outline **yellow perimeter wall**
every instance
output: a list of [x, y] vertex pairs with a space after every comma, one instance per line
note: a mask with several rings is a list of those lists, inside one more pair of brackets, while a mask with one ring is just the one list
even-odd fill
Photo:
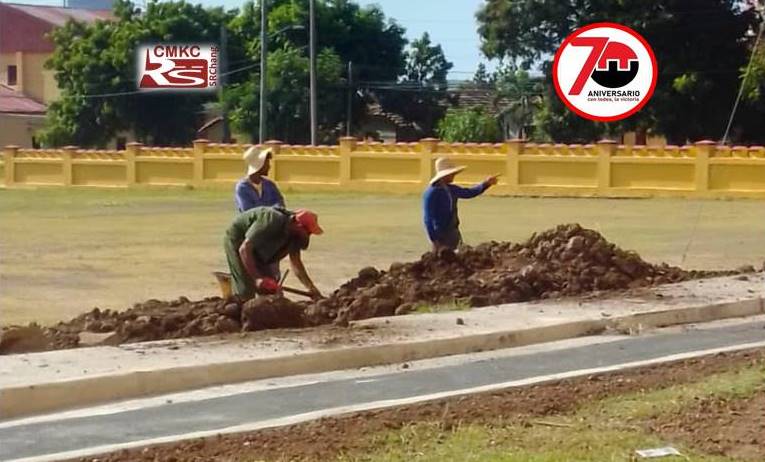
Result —
[[[436, 157], [445, 156], [469, 168], [457, 178], [464, 183], [478, 182], [490, 174], [502, 174], [499, 185], [488, 192], [497, 195], [530, 195], [632, 197], [636, 196], [765, 197], [765, 147], [719, 146], [708, 140], [685, 146], [621, 146], [612, 141], [602, 141], [593, 145], [564, 145], [534, 144], [516, 140], [497, 144], [443, 143], [435, 139], [424, 139], [417, 143], [384, 144], [359, 142], [353, 138], [343, 138], [338, 146], [310, 146], [284, 145], [277, 141], [266, 142], [275, 152], [270, 176], [285, 190], [312, 190], [408, 193], [421, 191], [429, 181]], [[167, 185], [228, 188], [243, 175], [244, 167], [241, 156], [248, 145], [215, 144], [198, 139], [192, 148], [158, 148], [129, 143], [125, 151], [81, 150], [75, 147], [49, 150], [24, 149], [13, 146], [5, 147], [1, 169], [5, 187], [20, 187], [45, 185], [115, 187]]]

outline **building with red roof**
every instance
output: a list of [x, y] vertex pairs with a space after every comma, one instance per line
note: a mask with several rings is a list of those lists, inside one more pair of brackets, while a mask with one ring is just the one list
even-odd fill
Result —
[[59, 94], [53, 72], [45, 69], [44, 65], [54, 50], [54, 44], [47, 36], [53, 29], [64, 25], [70, 20], [86, 22], [109, 19], [113, 17], [110, 10], [94, 10], [8, 3], [0, 3], [0, 82], [36, 100], [46, 104], [56, 99]]
[[36, 147], [35, 132], [43, 127], [46, 109], [45, 105], [5, 85], [0, 84], [0, 147], [7, 145], [16, 145], [27, 148]]
[[54, 51], [54, 44], [47, 36], [57, 27], [63, 26], [69, 21], [91, 22], [114, 18], [110, 10], [82, 9], [8, 3], [0, 3], [0, 147], [11, 144], [27, 147], [35, 147], [34, 132], [42, 127], [45, 115], [46, 105], [58, 98], [60, 93], [52, 70], [45, 69], [44, 65]]

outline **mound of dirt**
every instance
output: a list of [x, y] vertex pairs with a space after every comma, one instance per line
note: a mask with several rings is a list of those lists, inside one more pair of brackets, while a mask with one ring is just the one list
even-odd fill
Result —
[[585, 229], [576, 224], [560, 226], [533, 236], [524, 243], [490, 242], [474, 247], [466, 246], [456, 253], [448, 251], [426, 253], [419, 261], [404, 264], [394, 263], [386, 273], [372, 268], [364, 268], [358, 276], [340, 287], [332, 296], [308, 308], [305, 316], [313, 324], [321, 324], [333, 321], [342, 325], [352, 320], [409, 312], [416, 304], [438, 304], [462, 300], [472, 307], [578, 295], [591, 292], [626, 289], [676, 282], [702, 276], [711, 276], [729, 273], [687, 271], [664, 264], [654, 266], [642, 260], [638, 254], [623, 250], [608, 241], [596, 231]]
[[[34, 350], [71, 348], [82, 344], [82, 332], [113, 334], [103, 336], [111, 344], [211, 335], [251, 330], [313, 326], [331, 323], [346, 325], [348, 321], [410, 312], [419, 304], [451, 303], [458, 300], [473, 307], [576, 295], [594, 292], [634, 288], [733, 273], [685, 271], [665, 264], [653, 265], [642, 260], [636, 253], [622, 250], [595, 231], [570, 223], [533, 236], [524, 243], [491, 242], [472, 247], [466, 246], [456, 253], [448, 251], [426, 253], [417, 262], [395, 263], [386, 272], [369, 267], [361, 270], [357, 277], [347, 282], [327, 298], [316, 302], [294, 302], [282, 297], [264, 297], [240, 303], [215, 297], [193, 302], [184, 297], [168, 302], [149, 300], [122, 312], [94, 309], [69, 321], [39, 331], [25, 327], [6, 328], [0, 335], [0, 354], [23, 351], [27, 343]], [[25, 342], [23, 332], [35, 332], [34, 342]]]
[[[169, 302], [151, 300], [138, 304], [127, 310], [120, 312], [95, 308], [67, 322], [61, 322], [51, 327], [31, 329], [27, 326], [6, 328], [0, 335], [0, 354], [13, 352], [71, 348], [80, 346], [84, 332], [101, 333], [112, 333], [104, 343], [115, 344], [190, 337], [238, 332], [245, 330], [255, 330], [275, 328], [302, 327], [304, 307], [285, 298], [276, 296], [253, 299], [242, 305], [235, 301], [227, 301], [215, 296], [199, 301], [191, 301], [185, 297]], [[35, 341], [32, 348], [25, 348], [30, 342], [26, 340], [27, 332], [34, 332]]]

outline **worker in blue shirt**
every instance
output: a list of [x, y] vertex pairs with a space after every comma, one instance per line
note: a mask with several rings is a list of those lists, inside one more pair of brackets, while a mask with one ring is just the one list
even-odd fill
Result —
[[440, 158], [435, 161], [436, 172], [423, 196], [424, 223], [429, 238], [433, 245], [433, 250], [437, 252], [442, 249], [456, 250], [463, 240], [459, 230], [459, 222], [457, 204], [459, 198], [467, 199], [478, 196], [497, 183], [497, 175], [488, 177], [485, 181], [470, 188], [463, 188], [453, 184], [455, 175], [464, 170], [465, 166], [455, 166], [448, 158]]
[[272, 153], [270, 148], [260, 151], [253, 145], [244, 153], [243, 158], [247, 165], [247, 176], [238, 181], [235, 188], [235, 201], [237, 212], [243, 212], [256, 207], [267, 206], [285, 206], [284, 199], [275, 183], [266, 177], [269, 172]]

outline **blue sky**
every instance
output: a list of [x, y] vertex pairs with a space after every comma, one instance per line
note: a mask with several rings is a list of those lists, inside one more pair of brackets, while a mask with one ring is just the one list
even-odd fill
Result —
[[480, 52], [480, 44], [475, 13], [484, 0], [359, 0], [361, 5], [378, 4], [388, 17], [394, 18], [405, 28], [409, 40], [420, 37], [426, 31], [430, 34], [431, 40], [441, 45], [448, 60], [455, 63], [449, 78], [454, 79], [470, 79], [481, 61], [489, 64]]
[[[406, 28], [406, 35], [409, 40], [420, 37], [424, 31], [429, 32], [432, 41], [441, 45], [448, 60], [455, 64], [449, 76], [450, 79], [470, 79], [479, 63], [487, 61], [480, 53], [480, 46], [475, 13], [484, 0], [355, 0], [362, 5], [378, 4], [387, 16], [396, 19], [399, 24]], [[244, 0], [202, 0], [197, 3], [216, 6], [221, 5], [230, 8], [237, 7], [244, 3]], [[6, 2], [38, 4], [61, 5], [63, 0], [0, 0]]]

